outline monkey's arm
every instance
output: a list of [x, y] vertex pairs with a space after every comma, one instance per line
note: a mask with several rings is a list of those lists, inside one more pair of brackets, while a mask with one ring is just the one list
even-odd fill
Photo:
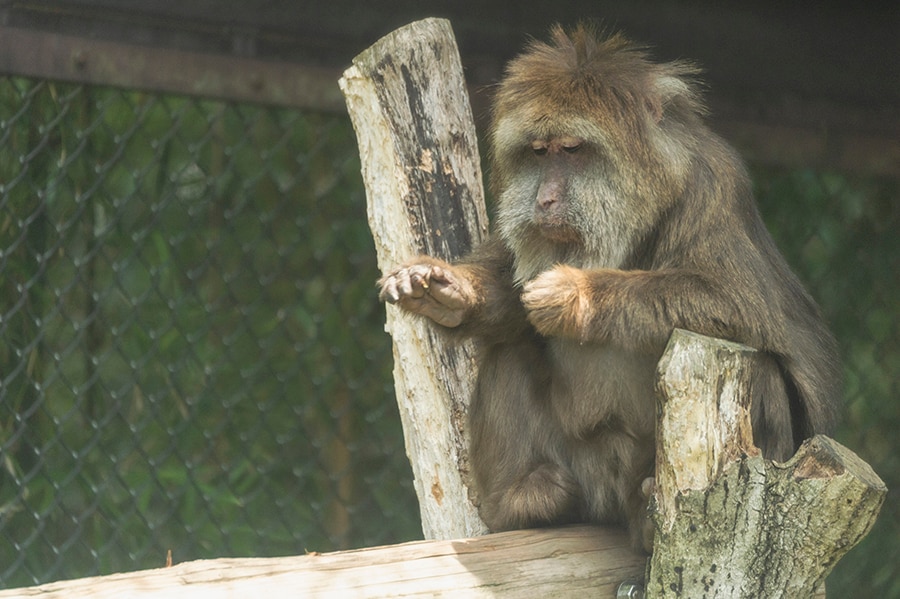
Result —
[[528, 325], [519, 297], [519, 290], [514, 287], [512, 277], [512, 256], [500, 241], [488, 240], [463, 260], [453, 264], [428, 256], [420, 256], [407, 262], [378, 280], [380, 290], [379, 297], [384, 301], [397, 304], [405, 310], [424, 316], [462, 336], [479, 336], [491, 338], [500, 335], [507, 337], [528, 330]]
[[772, 328], [764, 329], [759, 323], [767, 323], [765, 298], [759, 292], [719, 274], [715, 276], [688, 269], [675, 269], [652, 271], [626, 271], [610, 269], [583, 270], [561, 265], [543, 273], [525, 285], [522, 300], [530, 321], [541, 335], [571, 338], [584, 342], [613, 342], [631, 350], [661, 352], [673, 328], [683, 328], [707, 335], [746, 343], [759, 348], [772, 347]]

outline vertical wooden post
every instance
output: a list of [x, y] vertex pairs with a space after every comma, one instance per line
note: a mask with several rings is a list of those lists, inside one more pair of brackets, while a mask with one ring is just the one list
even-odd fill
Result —
[[[467, 252], [486, 235], [488, 226], [476, 134], [456, 43], [448, 20], [426, 19], [396, 30], [356, 57], [339, 82], [357, 135], [368, 202], [368, 215], [382, 272], [419, 253], [452, 260]], [[395, 386], [409, 456], [413, 470], [426, 539], [447, 539], [479, 535], [487, 531], [469, 497], [465, 416], [475, 380], [475, 347], [470, 343], [447, 343], [430, 323], [404, 314], [389, 304], [386, 329], [393, 337]]]

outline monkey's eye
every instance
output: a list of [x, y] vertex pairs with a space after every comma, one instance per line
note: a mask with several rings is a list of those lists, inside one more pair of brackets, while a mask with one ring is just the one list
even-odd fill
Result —
[[582, 138], [574, 136], [562, 136], [559, 140], [559, 147], [565, 152], [571, 154], [578, 152], [582, 148], [584, 141]]
[[540, 156], [546, 155], [548, 152], [548, 145], [542, 142], [535, 141], [531, 145], [532, 150], [535, 155]]

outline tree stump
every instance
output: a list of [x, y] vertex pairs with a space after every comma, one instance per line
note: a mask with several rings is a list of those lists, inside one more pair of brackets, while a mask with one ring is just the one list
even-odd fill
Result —
[[749, 412], [750, 392], [749, 385], [754, 351], [744, 346], [676, 330], [658, 367], [659, 401], [656, 506], [655, 520], [657, 529], [646, 585], [648, 598], [701, 597], [713, 598], [810, 597], [822, 588], [825, 578], [839, 559], [865, 536], [872, 527], [886, 495], [886, 486], [868, 465], [849, 450], [821, 434], [805, 442], [793, 458], [782, 465], [763, 459], [752, 441]]

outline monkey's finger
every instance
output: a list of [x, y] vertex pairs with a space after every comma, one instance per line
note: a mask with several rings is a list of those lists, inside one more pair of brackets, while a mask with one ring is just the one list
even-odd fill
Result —
[[439, 281], [445, 283], [453, 283], [452, 278], [449, 273], [439, 266], [433, 266], [431, 269], [431, 279]]
[[379, 300], [394, 304], [396, 303], [401, 299], [397, 287], [395, 277], [388, 277], [380, 282], [381, 288], [379, 294]]
[[386, 279], [384, 287], [386, 292], [386, 297], [391, 299], [393, 304], [407, 296], [415, 295], [413, 283], [410, 278], [409, 273], [406, 269], [401, 269]]
[[414, 264], [403, 271], [408, 283], [408, 287], [405, 287], [401, 290], [407, 292], [406, 295], [411, 295], [414, 297], [423, 297], [430, 286], [430, 281], [432, 277], [432, 266], [429, 264]]
[[411, 295], [415, 297], [422, 297], [429, 288], [430, 272], [426, 272], [424, 273], [411, 273], [409, 279], [412, 292]]
[[408, 279], [408, 274], [405, 269], [398, 269], [388, 275], [384, 276], [379, 282], [381, 289], [379, 296], [383, 301], [387, 301], [391, 303], [397, 303], [403, 296], [411, 293], [411, 284]]
[[452, 272], [436, 265], [431, 267], [428, 280], [428, 290], [430, 295], [441, 304], [453, 309], [463, 309], [467, 304], [468, 300], [463, 292], [460, 282], [454, 277]]
[[414, 265], [410, 267], [398, 269], [381, 280], [381, 290], [379, 294], [381, 300], [396, 303], [405, 297], [423, 297], [428, 289], [428, 279], [430, 275], [430, 265]]
[[401, 299], [409, 296], [416, 297], [420, 297], [425, 294], [420, 285], [416, 280], [418, 276], [409, 269], [401, 269], [395, 273], [393, 278], [395, 283], [398, 295]]

